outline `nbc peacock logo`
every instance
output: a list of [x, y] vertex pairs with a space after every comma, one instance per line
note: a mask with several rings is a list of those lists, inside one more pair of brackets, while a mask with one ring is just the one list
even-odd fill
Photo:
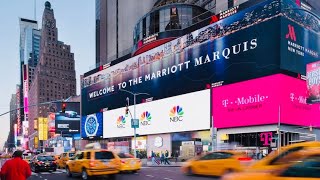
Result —
[[117, 120], [117, 128], [125, 128], [126, 121], [124, 116], [119, 116]]
[[151, 125], [151, 120], [152, 118], [150, 112], [146, 111], [142, 113], [140, 117], [140, 124], [144, 126]]
[[183, 121], [183, 117], [184, 113], [183, 108], [181, 106], [177, 105], [170, 109], [169, 115], [170, 117], [170, 122], [178, 122]]

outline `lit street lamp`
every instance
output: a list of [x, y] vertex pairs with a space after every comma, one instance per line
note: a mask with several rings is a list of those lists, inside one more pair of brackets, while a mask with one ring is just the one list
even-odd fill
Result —
[[[132, 121], [136, 121], [136, 96], [141, 95], [146, 95], [150, 96], [150, 94], [146, 93], [135, 93], [127, 90], [121, 89], [118, 90], [126, 92], [134, 96], [134, 111]], [[134, 130], [134, 148], [133, 146], [134, 150], [134, 156], [136, 159], [136, 125], [133, 126]], [[126, 99], [129, 105], [129, 98], [126, 98]]]

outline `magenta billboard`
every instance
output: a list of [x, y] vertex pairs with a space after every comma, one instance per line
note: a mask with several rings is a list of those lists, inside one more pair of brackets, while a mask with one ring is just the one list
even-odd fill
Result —
[[315, 62], [307, 64], [307, 70], [306, 68], [307, 74], [307, 83], [308, 95], [307, 102], [312, 104], [315, 103], [320, 103], [320, 61], [316, 61], [318, 62]]
[[277, 124], [280, 119], [280, 124], [286, 124], [302, 126], [320, 127], [320, 121], [316, 119], [320, 114], [320, 109], [319, 105], [311, 105], [306, 103], [307, 89], [306, 82], [302, 80], [281, 74], [274, 75], [233, 84], [217, 87], [212, 89], [212, 106], [213, 126], [217, 128], [225, 128], [247, 126], [273, 124]]

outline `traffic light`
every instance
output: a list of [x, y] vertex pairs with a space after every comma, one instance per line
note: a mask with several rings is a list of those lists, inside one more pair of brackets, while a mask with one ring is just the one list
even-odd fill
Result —
[[62, 108], [61, 106], [62, 112], [63, 113], [65, 113], [66, 109], [66, 103], [62, 103]]
[[129, 113], [129, 109], [128, 106], [126, 106], [125, 113], [126, 117]]

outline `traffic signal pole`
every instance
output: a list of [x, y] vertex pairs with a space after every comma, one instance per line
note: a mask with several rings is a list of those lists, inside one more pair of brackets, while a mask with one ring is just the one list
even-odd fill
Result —
[[[134, 93], [130, 91], [122, 89], [118, 89], [121, 91], [126, 92], [134, 96], [134, 111], [133, 115], [134, 113], [133, 118], [135, 122], [136, 116], [136, 96], [141, 95], [146, 95], [150, 96], [150, 94], [146, 93]], [[137, 153], [136, 148], [136, 127], [134, 124], [134, 148], [133, 146], [134, 152], [134, 157], [136, 158], [137, 156], [136, 151]], [[129, 99], [128, 97], [127, 100], [129, 102]], [[130, 114], [131, 116], [131, 113], [129, 109]], [[128, 102], [128, 107], [129, 105], [129, 104]]]

